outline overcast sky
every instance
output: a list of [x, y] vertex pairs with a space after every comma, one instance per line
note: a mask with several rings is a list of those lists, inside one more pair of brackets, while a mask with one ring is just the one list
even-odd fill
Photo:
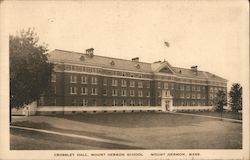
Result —
[[[148, 62], [152, 62], [165, 59], [173, 66], [188, 68], [193, 65], [198, 65], [198, 69], [211, 72], [228, 79], [230, 84], [234, 82], [243, 83], [243, 72], [248, 56], [245, 51], [246, 46], [247, 16], [248, 12], [247, 1], [234, 0], [230, 1], [181, 1], [177, 1], [107, 1], [103, 2], [99, 1], [61, 1], [33, 2], [29, 1], [25, 2], [9, 1], [1, 3], [7, 16], [6, 21], [10, 33], [14, 35], [16, 31], [30, 27], [34, 27], [40, 38], [41, 42], [47, 43], [50, 50], [59, 49], [74, 51], [84, 52], [86, 48], [94, 47], [96, 55], [100, 55], [128, 59], [135, 57], [140, 57], [140, 61]], [[164, 41], [168, 42], [171, 46], [165, 47]]]

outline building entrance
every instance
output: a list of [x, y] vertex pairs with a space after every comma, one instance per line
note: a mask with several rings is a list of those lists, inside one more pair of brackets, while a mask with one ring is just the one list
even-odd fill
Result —
[[171, 101], [173, 101], [173, 97], [171, 96], [170, 91], [163, 90], [162, 93], [162, 97], [161, 104], [163, 113], [164, 112], [168, 111], [172, 111], [173, 102]]

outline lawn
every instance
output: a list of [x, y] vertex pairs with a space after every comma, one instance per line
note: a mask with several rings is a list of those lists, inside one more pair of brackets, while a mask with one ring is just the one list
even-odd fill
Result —
[[47, 134], [33, 131], [28, 131], [16, 129], [11, 129], [10, 143], [11, 149], [15, 150], [24, 149], [71, 149], [69, 150], [78, 149], [162, 149], [238, 149], [242, 148], [242, 123], [236, 123], [209, 118], [184, 115], [179, 115], [168, 113], [102, 113], [100, 114], [63, 115], [51, 116], [33, 116], [14, 119], [13, 125], [24, 126], [49, 130], [53, 131], [57, 131], [61, 133], [68, 133], [118, 141], [119, 144], [104, 143], [81, 139]]
[[[223, 112], [222, 117], [223, 118], [236, 119], [236, 120], [240, 119], [241, 121], [242, 114], [240, 113], [234, 114], [236, 113], [230, 112]], [[186, 112], [184, 113], [188, 113], [202, 115], [217, 117], [221, 117], [221, 113], [219, 112]]]

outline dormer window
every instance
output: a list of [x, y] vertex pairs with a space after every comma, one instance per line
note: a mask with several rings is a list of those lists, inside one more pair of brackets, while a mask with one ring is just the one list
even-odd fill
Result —
[[136, 67], [138, 69], [140, 69], [140, 65], [138, 63]]
[[80, 59], [82, 61], [86, 60], [85, 59], [84, 56], [81, 56]]
[[110, 62], [111, 65], [115, 65], [115, 62], [113, 61]]

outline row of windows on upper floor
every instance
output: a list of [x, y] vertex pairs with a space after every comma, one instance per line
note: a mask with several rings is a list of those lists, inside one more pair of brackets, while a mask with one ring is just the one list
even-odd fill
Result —
[[[175, 89], [183, 91], [185, 90], [188, 91], [192, 90], [193, 91], [204, 91], [206, 90], [205, 86], [191, 85], [177, 84], [166, 82], [157, 82], [157, 88], [160, 89]], [[84, 84], [88, 84], [88, 78], [91, 78], [91, 84], [98, 84], [98, 78], [94, 76], [90, 77], [86, 76], [81, 76], [81, 83]], [[128, 80], [123, 80], [125, 79], [120, 80], [113, 78], [111, 81], [111, 85], [114, 86], [118, 86], [118, 82], [121, 83], [122, 88], [127, 86], [127, 82]], [[209, 87], [209, 91], [211, 92], [221, 90], [226, 91], [226, 88], [218, 87]], [[77, 83], [77, 76], [75, 75], [70, 75], [70, 83]], [[129, 85], [131, 87], [135, 87], [136, 83], [137, 82], [133, 80], [129, 80]], [[138, 81], [137, 84], [138, 84], [138, 88], [143, 88], [143, 83], [142, 81]], [[150, 88], [150, 82], [148, 81], [146, 82], [144, 82], [145, 88]], [[104, 86], [107, 85], [109, 80], [106, 78], [103, 79], [103, 84]], [[54, 73], [52, 77], [52, 82], [56, 82], [56, 76]]]
[[168, 76], [156, 75], [153, 77], [152, 75], [139, 73], [134, 73], [122, 71], [115, 71], [107, 70], [99, 68], [88, 67], [82, 66], [69, 65], [65, 65], [64, 68], [67, 71], [74, 71], [83, 72], [96, 73], [108, 75], [121, 76], [129, 77], [144, 78], [148, 78], [153, 79], [151, 78], [166, 80], [171, 80], [183, 82], [193, 83], [197, 83], [206, 84], [208, 83], [213, 85], [226, 86], [226, 83], [222, 82], [218, 82], [212, 81], [207, 82], [206, 80], [188, 79], [175, 77], [171, 76]]
[[[140, 99], [136, 100], [131, 99], [131, 100], [124, 99], [120, 100], [116, 99], [112, 99], [111, 106], [150, 106], [150, 100], [144, 100]], [[75, 98], [73, 98], [71, 102], [71, 105], [74, 106], [97, 106], [97, 100], [95, 99], [91, 100], [84, 98], [79, 100]], [[52, 98], [49, 100], [50, 105], [56, 106], [57, 104], [56, 98]], [[41, 97], [38, 102], [40, 106], [41, 105], [44, 105], [45, 103], [44, 97]], [[102, 103], [103, 106], [107, 106], [108, 103], [105, 99]]]
[[[150, 97], [151, 95], [150, 91], [145, 91], [139, 90], [136, 92], [135, 90], [131, 90], [121, 89], [122, 90], [116, 89], [112, 89], [111, 91], [111, 95], [114, 96], [119, 96], [117, 95], [123, 96], [127, 96], [136, 97], [134, 96], [141, 97]], [[178, 97], [176, 94], [175, 98], [179, 98], [194, 99], [205, 99], [205, 94], [195, 93], [180, 93]], [[80, 90], [80, 94], [83, 95], [98, 95], [98, 89], [96, 88], [91, 88], [90, 93], [87, 87], [81, 87]], [[72, 86], [70, 88], [70, 92], [68, 92], [72, 95], [76, 95], [78, 93], [77, 88], [78, 87]], [[106, 96], [108, 95], [108, 93], [107, 89], [102, 89], [102, 91], [101, 95]], [[161, 91], [157, 91], [157, 97], [162, 97], [162, 93]], [[210, 94], [210, 99], [212, 99], [217, 96], [215, 95], [217, 94]], [[54, 86], [54, 94], [56, 94], [56, 86]], [[168, 93], [167, 95], [169, 95]]]
[[[131, 90], [121, 89], [122, 90], [116, 89], [112, 89], [111, 91], [111, 95], [114, 96], [118, 96], [118, 94], [122, 96], [128, 96], [135, 97], [133, 96], [143, 97], [150, 97], [150, 93], [149, 91], [145, 91], [139, 90], [137, 91], [137, 95], [134, 93], [136, 93], [135, 90]], [[89, 93], [92, 95], [98, 95], [98, 89], [96, 88], [91, 88], [90, 93], [87, 87], [81, 87], [81, 91], [80, 94], [83, 95], [89, 95]], [[78, 93], [77, 91], [77, 87], [72, 86], [74, 87], [70, 87], [70, 94], [72, 94], [73, 95]], [[105, 96], [109, 95], [108, 94], [108, 93], [107, 89], [103, 89], [101, 94]]]

